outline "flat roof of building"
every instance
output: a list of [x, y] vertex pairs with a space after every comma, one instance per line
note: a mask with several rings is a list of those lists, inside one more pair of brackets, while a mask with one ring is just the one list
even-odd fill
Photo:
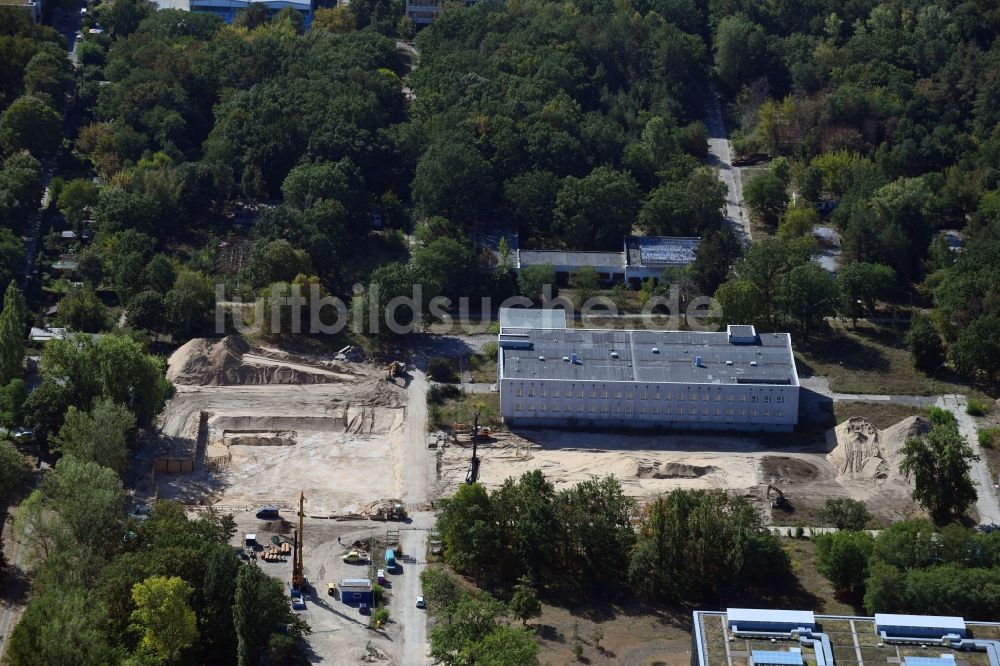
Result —
[[[576, 329], [554, 330], [523, 329], [516, 331], [522, 339], [519, 344], [507, 346], [501, 341], [503, 360], [502, 379], [705, 384], [754, 384], [799, 385], [788, 333], [761, 334], [755, 344], [733, 344], [726, 332], [704, 332]], [[577, 362], [561, 360], [572, 359], [574, 354]]]
[[695, 237], [642, 236], [626, 238], [627, 257], [630, 265], [654, 267], [665, 266], [684, 266], [693, 262], [701, 238]]
[[755, 664], [775, 664], [791, 666], [800, 666], [804, 663], [800, 650], [790, 650], [786, 651], [772, 650], [752, 650], [751, 657]]
[[953, 655], [943, 655], [940, 657], [928, 657], [910, 656], [904, 657], [903, 662], [905, 666], [954, 666], [956, 662]]
[[795, 624], [805, 627], [811, 627], [815, 625], [815, 617], [813, 611], [797, 610], [738, 608], [728, 608], [726, 612], [729, 623], [738, 625], [742, 622], [763, 622], [779, 624]]
[[[883, 666], [900, 663], [909, 666], [912, 657], [940, 657], [944, 655], [954, 656], [960, 666], [992, 666], [985, 652], [956, 650], [943, 645], [923, 646], [918, 639], [902, 643], [883, 642], [877, 631], [874, 616], [852, 616], [815, 614], [817, 628], [828, 636], [834, 664], [842, 666]], [[771, 639], [770, 637], [734, 636], [729, 632], [727, 613], [719, 611], [694, 611], [694, 665], [699, 666], [748, 666], [752, 651], [760, 650], [768, 651], [801, 647], [805, 663], [816, 664], [813, 648], [796, 640]], [[972, 638], [979, 640], [1000, 640], [1000, 622], [967, 621], [966, 627]]]
[[619, 268], [624, 270], [625, 262], [624, 252], [601, 252], [579, 251], [545, 250], [521, 250], [517, 253], [520, 267], [535, 265], [570, 266], [583, 267], [588, 266], [596, 268], [605, 267]]
[[880, 626], [930, 628], [936, 629], [965, 630], [965, 621], [962, 617], [952, 616], [935, 616], [900, 614], [884, 614], [878, 613], [874, 616], [876, 624]]
[[373, 583], [368, 579], [350, 579], [346, 578], [342, 579], [341, 586], [343, 588], [371, 588]]
[[499, 312], [499, 321], [501, 330], [508, 329], [565, 329], [567, 325], [566, 310], [559, 308], [516, 308], [500, 307]]

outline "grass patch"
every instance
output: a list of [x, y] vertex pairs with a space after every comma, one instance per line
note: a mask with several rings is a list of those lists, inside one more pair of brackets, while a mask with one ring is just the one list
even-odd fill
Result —
[[978, 431], [978, 441], [980, 446], [985, 449], [994, 449], [1000, 437], [1000, 430], [993, 428], [987, 428]]
[[863, 615], [863, 608], [859, 605], [854, 605], [851, 600], [841, 598], [836, 595], [830, 582], [818, 570], [816, 563], [816, 546], [812, 540], [782, 538], [783, 543], [791, 561], [793, 572], [801, 588], [810, 592], [816, 599], [816, 603], [813, 608], [817, 613], [830, 614]]
[[876, 428], [885, 429], [911, 416], [922, 416], [926, 418], [928, 413], [925, 408], [888, 402], [882, 403], [835, 402], [833, 406], [836, 423], [839, 424], [852, 417], [866, 417]]
[[448, 387], [456, 391], [449, 391], [445, 394], [432, 395], [428, 392], [428, 427], [433, 430], [449, 428], [456, 422], [469, 424], [473, 423], [477, 410], [480, 414], [479, 425], [495, 428], [501, 426], [500, 415], [500, 396], [496, 393], [466, 393], [454, 387]]
[[966, 410], [967, 414], [977, 417], [985, 416], [989, 411], [990, 407], [989, 402], [970, 397], [968, 400]]
[[834, 321], [825, 329], [806, 341], [798, 339], [794, 341], [797, 368], [801, 377], [818, 375], [829, 377], [831, 391], [843, 393], [914, 395], [937, 395], [947, 393], [969, 393], [969, 387], [945, 367], [933, 376], [929, 376], [915, 368], [910, 355], [902, 342], [906, 332], [906, 326], [883, 326], [860, 321], [856, 329], [845, 323]]
[[[497, 362], [495, 349], [491, 356], [488, 350], [483, 350], [488, 353], [478, 354], [474, 354], [469, 357], [469, 364], [471, 379], [472, 383], [483, 383], [494, 384], [497, 380]], [[487, 346], [492, 344], [495, 347], [495, 343], [488, 343]]]

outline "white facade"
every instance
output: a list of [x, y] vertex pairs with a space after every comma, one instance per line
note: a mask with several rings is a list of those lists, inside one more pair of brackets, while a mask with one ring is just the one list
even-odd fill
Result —
[[[732, 341], [732, 352], [726, 350], [726, 333], [610, 332], [573, 329], [559, 332], [501, 329], [498, 375], [501, 417], [512, 426], [557, 426], [603, 428], [671, 428], [791, 432], [798, 421], [799, 387], [789, 335], [780, 333], [767, 340], [766, 356], [762, 346]], [[680, 335], [684, 341], [672, 349], [662, 344], [644, 353], [639, 347], [655, 336], [667, 336]], [[618, 340], [605, 349], [591, 340], [616, 335]], [[556, 332], [568, 340], [583, 339], [581, 343], [554, 341]], [[713, 336], [704, 347], [697, 346], [698, 336]]]

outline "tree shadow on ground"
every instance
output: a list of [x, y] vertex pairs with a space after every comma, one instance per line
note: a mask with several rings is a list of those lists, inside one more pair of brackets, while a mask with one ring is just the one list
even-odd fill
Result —
[[[815, 336], [798, 344], [798, 350], [815, 362], [840, 366], [850, 370], [861, 370], [873, 372], [886, 372], [890, 367], [889, 361], [880, 350], [853, 337], [832, 331], [826, 334]], [[797, 367], [809, 372], [807, 376], [815, 374], [807, 362], [797, 362]]]

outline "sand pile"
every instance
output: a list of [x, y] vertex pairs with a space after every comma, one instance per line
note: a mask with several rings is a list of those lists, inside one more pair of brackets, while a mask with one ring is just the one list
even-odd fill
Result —
[[204, 339], [193, 339], [175, 351], [168, 360], [167, 378], [175, 384], [209, 386], [271, 384], [309, 384], [341, 381], [343, 376], [328, 369], [299, 364], [292, 365], [284, 363], [284, 359], [272, 359], [239, 336], [228, 336], [220, 340]]
[[659, 461], [640, 461], [637, 466], [636, 477], [642, 479], [671, 479], [675, 478], [686, 479], [692, 479], [699, 478], [716, 471], [716, 467], [693, 465], [682, 463], [667, 463], [663, 464]]
[[839, 477], [856, 480], [872, 480], [880, 482], [890, 478], [900, 477], [899, 466], [902, 456], [902, 450], [907, 439], [930, 431], [930, 424], [921, 417], [912, 416], [885, 430], [879, 431], [867, 419], [860, 417], [852, 417], [835, 428], [837, 445], [827, 457], [837, 470]]

